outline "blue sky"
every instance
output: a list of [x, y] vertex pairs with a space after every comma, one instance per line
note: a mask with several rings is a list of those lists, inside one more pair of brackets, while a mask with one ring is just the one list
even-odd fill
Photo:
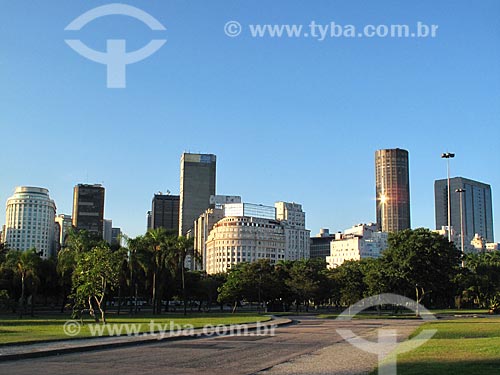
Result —
[[[410, 150], [412, 227], [434, 227], [433, 180], [446, 176], [446, 165], [439, 155], [446, 150], [456, 153], [451, 173], [492, 184], [495, 227], [500, 236], [499, 162], [500, 76], [500, 1], [473, 1], [196, 1], [174, 0], [123, 1], [149, 12], [166, 27], [166, 32], [152, 31], [139, 21], [122, 15], [98, 18], [77, 32], [63, 30], [75, 17], [107, 1], [0, 1], [0, 159], [3, 163], [0, 181], [0, 202], [5, 202], [18, 184], [48, 187], [60, 213], [71, 213], [72, 187], [79, 182], [103, 183], [106, 188], [105, 216], [131, 236], [144, 232], [152, 195], [158, 191], [179, 192], [179, 164], [182, 151], [215, 153], [218, 157], [217, 193], [239, 195], [247, 202], [273, 204], [276, 199], [303, 203], [309, 228], [316, 234], [321, 226], [337, 232], [357, 223], [375, 221], [374, 153], [376, 149], [398, 147]], [[358, 39], [252, 38], [247, 28], [249, 24], [309, 24], [312, 20], [320, 24], [404, 24], [415, 25], [419, 21], [440, 26], [436, 38], [416, 39], [364, 38]], [[127, 89], [106, 89], [106, 66], [84, 59], [65, 44], [64, 39], [79, 38], [90, 47], [104, 52], [107, 39], [127, 39], [127, 50], [135, 50], [157, 37], [167, 39], [166, 45], [148, 59], [127, 67]], [[223, 27], [231, 19], [240, 22], [244, 30], [236, 39], [225, 36]]]

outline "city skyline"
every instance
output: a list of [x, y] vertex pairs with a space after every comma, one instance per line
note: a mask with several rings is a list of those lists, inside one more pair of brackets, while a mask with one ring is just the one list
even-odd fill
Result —
[[[500, 184], [500, 175], [491, 167], [500, 163], [497, 147], [500, 92], [500, 39], [497, 26], [500, 2], [486, 0], [475, 6], [465, 1], [402, 3], [385, 1], [365, 4], [361, 13], [357, 4], [319, 1], [305, 6], [299, 1], [278, 1], [266, 5], [267, 16], [246, 2], [159, 2], [135, 3], [166, 26], [167, 44], [150, 58], [127, 68], [127, 89], [113, 90], [106, 88], [106, 67], [83, 59], [63, 42], [72, 34], [93, 48], [104, 50], [107, 38], [126, 38], [132, 51], [146, 43], [154, 34], [140, 23], [125, 17], [110, 17], [92, 22], [79, 32], [68, 32], [63, 29], [83, 12], [107, 2], [33, 3], [7, 2], [0, 18], [4, 31], [0, 36], [3, 49], [0, 85], [2, 108], [0, 122], [5, 132], [15, 129], [16, 137], [1, 137], [0, 154], [5, 161], [0, 186], [0, 202], [6, 202], [16, 186], [47, 186], [60, 213], [71, 214], [71, 187], [79, 183], [102, 183], [107, 192], [106, 216], [131, 236], [143, 233], [152, 194], [159, 190], [178, 194], [178, 156], [184, 151], [213, 153], [219, 157], [217, 191], [241, 195], [248, 202], [298, 201], [308, 213], [308, 227], [316, 234], [321, 226], [341, 230], [360, 222], [375, 222], [373, 151], [398, 147], [410, 151], [411, 227], [434, 227], [433, 180], [446, 178], [446, 165], [439, 155], [448, 151], [457, 154], [451, 163], [451, 176], [463, 176], [490, 184], [493, 190], [493, 217], [500, 211], [500, 202], [495, 199], [495, 190]], [[414, 24], [419, 21], [440, 25], [436, 39], [340, 39], [323, 41], [279, 39], [228, 38], [222, 27], [232, 19], [244, 25], [255, 23], [338, 23], [362, 25], [368, 23]], [[500, 231], [500, 222], [496, 219], [495, 232]], [[61, 150], [67, 150], [69, 157], [62, 158]], [[24, 28], [19, 28], [18, 20], [23, 19]]]
[[[314, 222], [318, 223], [319, 221], [314, 219], [316, 215], [312, 212], [308, 214], [308, 215], [306, 224], [313, 234], [319, 232], [321, 229], [326, 228], [330, 229], [334, 233], [343, 230], [341, 227], [333, 227], [328, 225], [328, 223], [324, 224], [320, 223], [317, 227], [309, 223]], [[123, 233], [130, 237], [142, 234], [147, 230], [146, 219], [146, 213], [151, 210], [151, 197], [149, 200], [149, 206], [146, 206], [146, 210], [140, 213], [142, 221], [139, 226], [136, 232], [130, 231], [126, 228], [121, 227]], [[432, 229], [436, 227], [435, 218], [435, 207], [434, 186], [435, 182], [439, 180], [443, 180], [443, 178], [439, 178], [431, 183], [433, 191], [432, 202], [432, 212], [429, 213], [430, 216], [428, 217], [429, 225], [422, 225], [418, 226], [412, 225], [411, 228], [425, 227], [426, 228]], [[358, 215], [358, 220], [355, 220], [351, 223], [346, 223], [346, 228], [360, 223], [365, 223], [376, 222], [376, 220], [367, 219]], [[55, 201], [57, 209], [56, 211], [56, 215], [66, 214], [71, 217], [71, 210], [68, 215], [68, 213], [59, 209], [57, 198], [51, 198]], [[261, 201], [267, 204], [271, 205], [280, 200], [279, 198], [272, 202], [264, 197], [254, 201]], [[171, 196], [175, 197], [177, 192], [168, 190], [168, 193], [164, 193], [165, 197]], [[104, 205], [105, 207], [106, 217], [108, 217], [107, 210], [107, 201], [109, 198], [108, 193], [106, 193], [106, 197]], [[301, 197], [289, 201], [298, 202], [302, 202], [305, 200], [307, 200], [306, 197]], [[451, 176], [452, 179], [463, 178], [467, 180], [475, 179], [469, 178], [471, 179], [460, 176]], [[84, 186], [93, 185], [92, 183], [88, 184], [88, 183], [83, 184], [81, 183], [75, 185], [72, 189], [76, 188], [76, 185], [82, 185]], [[122, 222], [120, 218], [113, 218], [113, 222]], [[491, 187], [492, 195], [494, 197], [494, 187], [495, 186]], [[376, 203], [375, 192], [372, 203]], [[373, 190], [373, 187], [377, 184], [372, 182], [371, 190]], [[495, 223], [494, 216], [495, 211], [493, 208], [493, 223]], [[376, 210], [372, 210], [374, 211], [373, 217], [377, 218], [376, 217]], [[46, 187], [42, 187], [50, 192], [52, 190]], [[74, 202], [74, 194], [72, 194], [72, 205]], [[217, 182], [222, 176], [217, 175]], [[409, 209], [411, 214], [414, 209]], [[410, 187], [411, 185], [411, 173], [410, 175]], [[17, 186], [13, 188], [13, 193], [17, 187]], [[282, 193], [286, 196], [286, 190]], [[157, 194], [153, 193], [153, 199]], [[106, 186], [103, 186], [104, 189], [108, 190]], [[495, 233], [495, 226], [492, 232]], [[410, 207], [414, 206], [410, 202]], [[26, 185], [28, 186], [34, 186], [33, 185]], [[494, 198], [491, 200], [494, 202]], [[458, 230], [460, 228], [455, 228]], [[408, 158], [411, 159], [411, 156]], [[353, 215], [356, 216], [356, 213]], [[411, 192], [411, 186], [410, 189]]]

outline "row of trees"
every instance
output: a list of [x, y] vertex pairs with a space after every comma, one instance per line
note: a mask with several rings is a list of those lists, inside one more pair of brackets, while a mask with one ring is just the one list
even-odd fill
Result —
[[195, 258], [192, 239], [177, 236], [161, 228], [149, 231], [144, 235], [129, 239], [126, 247], [112, 247], [85, 231], [73, 231], [69, 233], [64, 246], [58, 254], [57, 259], [42, 260], [34, 249], [24, 252], [6, 249], [3, 245], [0, 257], [0, 304], [22, 315], [33, 310], [36, 301], [45, 305], [60, 303], [62, 312], [67, 305], [72, 308], [75, 315], [80, 315], [87, 310], [96, 320], [105, 322], [105, 314], [106, 306], [113, 305], [117, 307], [119, 313], [124, 304], [130, 307], [130, 312], [136, 312], [144, 302], [152, 307], [153, 314], [161, 313], [163, 306], [168, 312], [171, 300], [183, 301], [184, 313], [187, 313], [188, 301], [195, 300], [200, 310], [202, 305], [209, 306], [217, 301], [217, 289], [225, 280], [219, 276], [208, 276], [200, 272], [187, 272], [184, 266], [187, 256]]
[[36, 301], [38, 305], [60, 304], [62, 310], [69, 304], [77, 315], [87, 310], [97, 320], [105, 322], [105, 306], [113, 304], [120, 311], [123, 304], [128, 305], [131, 313], [137, 312], [139, 305], [146, 299], [155, 315], [168, 310], [172, 300], [182, 301], [184, 313], [195, 300], [198, 309], [209, 308], [215, 303], [232, 305], [234, 311], [243, 303], [256, 303], [259, 308], [282, 310], [316, 307], [323, 305], [341, 308], [350, 305], [367, 296], [390, 292], [413, 298], [429, 307], [489, 307], [494, 313], [500, 309], [500, 252], [470, 255], [465, 258], [465, 267], [461, 267], [461, 255], [454, 245], [442, 236], [425, 229], [408, 230], [389, 235], [389, 247], [380, 258], [345, 262], [339, 267], [329, 270], [323, 259], [283, 261], [274, 265], [265, 260], [234, 265], [227, 274], [207, 275], [202, 272], [187, 271], [184, 266], [187, 256], [195, 257], [192, 240], [172, 234], [163, 229], [155, 229], [135, 238], [129, 239], [126, 247], [113, 247], [83, 231], [70, 233], [64, 247], [55, 259], [42, 260], [34, 250], [25, 252], [9, 250], [0, 244], [0, 304], [21, 314], [32, 312]]
[[312, 302], [316, 306], [325, 305], [342, 308], [353, 304], [366, 297], [386, 293], [393, 293], [409, 297], [427, 306], [436, 308], [467, 307], [489, 308], [491, 312], [498, 313], [500, 308], [500, 251], [480, 254], [470, 254], [465, 257], [465, 267], [461, 267], [461, 254], [454, 245], [444, 237], [426, 229], [416, 229], [390, 234], [388, 242], [388, 247], [378, 259], [371, 258], [344, 262], [341, 266], [328, 270], [323, 259], [302, 260], [291, 262], [281, 262], [273, 266], [264, 261], [249, 264], [244, 262], [232, 268], [227, 276], [227, 281], [220, 290], [219, 300], [232, 303], [235, 310], [241, 300], [260, 302], [274, 309], [278, 308], [289, 309], [293, 304], [297, 310], [301, 305], [307, 309]]

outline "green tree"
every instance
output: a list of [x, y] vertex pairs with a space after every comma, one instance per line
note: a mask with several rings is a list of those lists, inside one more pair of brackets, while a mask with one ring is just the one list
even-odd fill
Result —
[[448, 306], [453, 298], [453, 292], [452, 283], [458, 272], [462, 254], [444, 236], [423, 228], [412, 230], [406, 230], [396, 233], [390, 233], [388, 241], [388, 247], [383, 253], [381, 260], [381, 267], [385, 270], [385, 274], [392, 292], [410, 296], [414, 295], [419, 304], [426, 296], [430, 296], [428, 301], [437, 306]]
[[192, 257], [193, 262], [198, 261], [195, 257], [194, 246], [194, 238], [188, 238], [183, 236], [179, 236], [176, 240], [172, 250], [171, 261], [172, 269], [175, 270], [174, 274], [178, 271], [181, 277], [181, 286], [184, 309], [184, 316], [187, 312], [187, 297], [186, 292], [185, 269], [185, 263], [188, 256]]
[[135, 239], [135, 246], [140, 254], [138, 259], [146, 273], [152, 277], [151, 290], [152, 300], [153, 314], [161, 312], [161, 293], [164, 288], [164, 283], [160, 284], [162, 278], [164, 282], [169, 279], [165, 273], [172, 270], [172, 264], [174, 262], [174, 255], [176, 247], [176, 237], [164, 228], [150, 229], [146, 234]]
[[7, 253], [8, 253], [9, 249], [8, 244], [0, 241], [0, 265], [1, 265], [5, 262]]
[[32, 287], [31, 298], [31, 304], [34, 304], [33, 298], [34, 290], [33, 286], [37, 281], [37, 270], [41, 259], [39, 255], [36, 251], [36, 249], [29, 249], [31, 250], [24, 251], [12, 250], [7, 253], [6, 262], [16, 272], [20, 278], [21, 284], [21, 295], [19, 300], [20, 316], [22, 317], [23, 313], [26, 313], [27, 301], [26, 294], [27, 282], [30, 278]]
[[66, 247], [58, 252], [56, 269], [59, 277], [58, 278], [62, 296], [61, 312], [63, 312], [67, 302], [68, 298], [72, 291], [72, 277], [73, 273], [76, 263], [76, 258], [77, 252], [68, 247]]
[[59, 279], [56, 267], [57, 265], [56, 259], [52, 258], [47, 259], [41, 259], [38, 265], [37, 270], [37, 274], [39, 282], [39, 288], [41, 296], [44, 298], [44, 303], [47, 307], [49, 300], [53, 302], [57, 300], [60, 290]]
[[292, 262], [290, 267], [288, 269], [289, 277], [285, 279], [285, 284], [294, 297], [296, 304], [297, 312], [301, 303], [305, 305], [307, 312], [309, 308], [310, 301], [314, 301], [315, 305], [319, 305], [323, 301], [328, 298], [329, 292], [329, 281], [326, 275], [326, 261], [322, 259], [316, 258], [315, 259], [299, 260]]
[[340, 295], [340, 304], [344, 306], [350, 306], [362, 299], [367, 289], [367, 287], [364, 281], [364, 267], [363, 262], [359, 261], [350, 260], [343, 263], [332, 271], [333, 276], [339, 289]]
[[466, 303], [470, 302], [479, 307], [486, 308], [490, 308], [491, 312], [495, 313], [500, 310], [499, 302], [500, 298], [500, 251], [495, 251], [479, 254], [468, 254], [465, 259], [465, 267], [457, 278], [460, 300]]
[[72, 229], [68, 231], [64, 245], [63, 249], [68, 249], [76, 253], [80, 253], [89, 251], [99, 244], [103, 242], [102, 238], [99, 238], [96, 234], [89, 232], [85, 230], [80, 230]]
[[227, 275], [227, 281], [220, 287], [219, 292], [218, 301], [222, 303], [233, 303], [233, 312], [235, 312], [240, 301], [245, 300], [249, 302], [257, 302], [259, 310], [264, 303], [267, 306], [278, 298], [282, 289], [282, 285], [273, 266], [268, 260], [262, 259], [252, 263], [239, 263], [232, 266]]
[[119, 279], [119, 269], [122, 261], [121, 257], [122, 253], [113, 253], [107, 245], [102, 244], [93, 248], [89, 251], [78, 254], [76, 258], [76, 267], [73, 273], [73, 295], [75, 311], [80, 311], [87, 307], [91, 316], [99, 323], [99, 318], [95, 311], [94, 303], [99, 310], [102, 323], [106, 323], [105, 312], [103, 303], [108, 292], [117, 286]]

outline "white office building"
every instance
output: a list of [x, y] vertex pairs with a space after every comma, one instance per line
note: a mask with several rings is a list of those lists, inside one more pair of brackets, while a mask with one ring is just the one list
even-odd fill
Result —
[[55, 255], [55, 220], [56, 206], [53, 200], [50, 199], [48, 190], [44, 188], [22, 186], [16, 188], [14, 195], [7, 200], [6, 211], [6, 221], [3, 241], [8, 244], [9, 248], [23, 251], [34, 248], [45, 258]]
[[272, 264], [285, 259], [285, 239], [284, 230], [280, 223], [275, 220], [261, 218], [241, 216], [228, 216], [215, 223], [206, 241], [206, 273], [211, 274], [226, 272], [235, 264], [243, 262], [251, 262], [261, 259], [268, 259]]
[[305, 228], [305, 213], [302, 209], [301, 205], [296, 203], [282, 202], [275, 202], [276, 214], [276, 219], [280, 222], [284, 229], [285, 239], [285, 260], [289, 260], [310, 259], [310, 231]]
[[377, 224], [369, 223], [371, 224], [360, 224], [346, 230], [342, 233], [336, 233], [330, 244], [330, 255], [326, 258], [329, 268], [334, 268], [349, 260], [359, 260], [365, 258], [376, 258], [380, 257], [382, 251], [387, 248], [388, 233], [378, 231]]

